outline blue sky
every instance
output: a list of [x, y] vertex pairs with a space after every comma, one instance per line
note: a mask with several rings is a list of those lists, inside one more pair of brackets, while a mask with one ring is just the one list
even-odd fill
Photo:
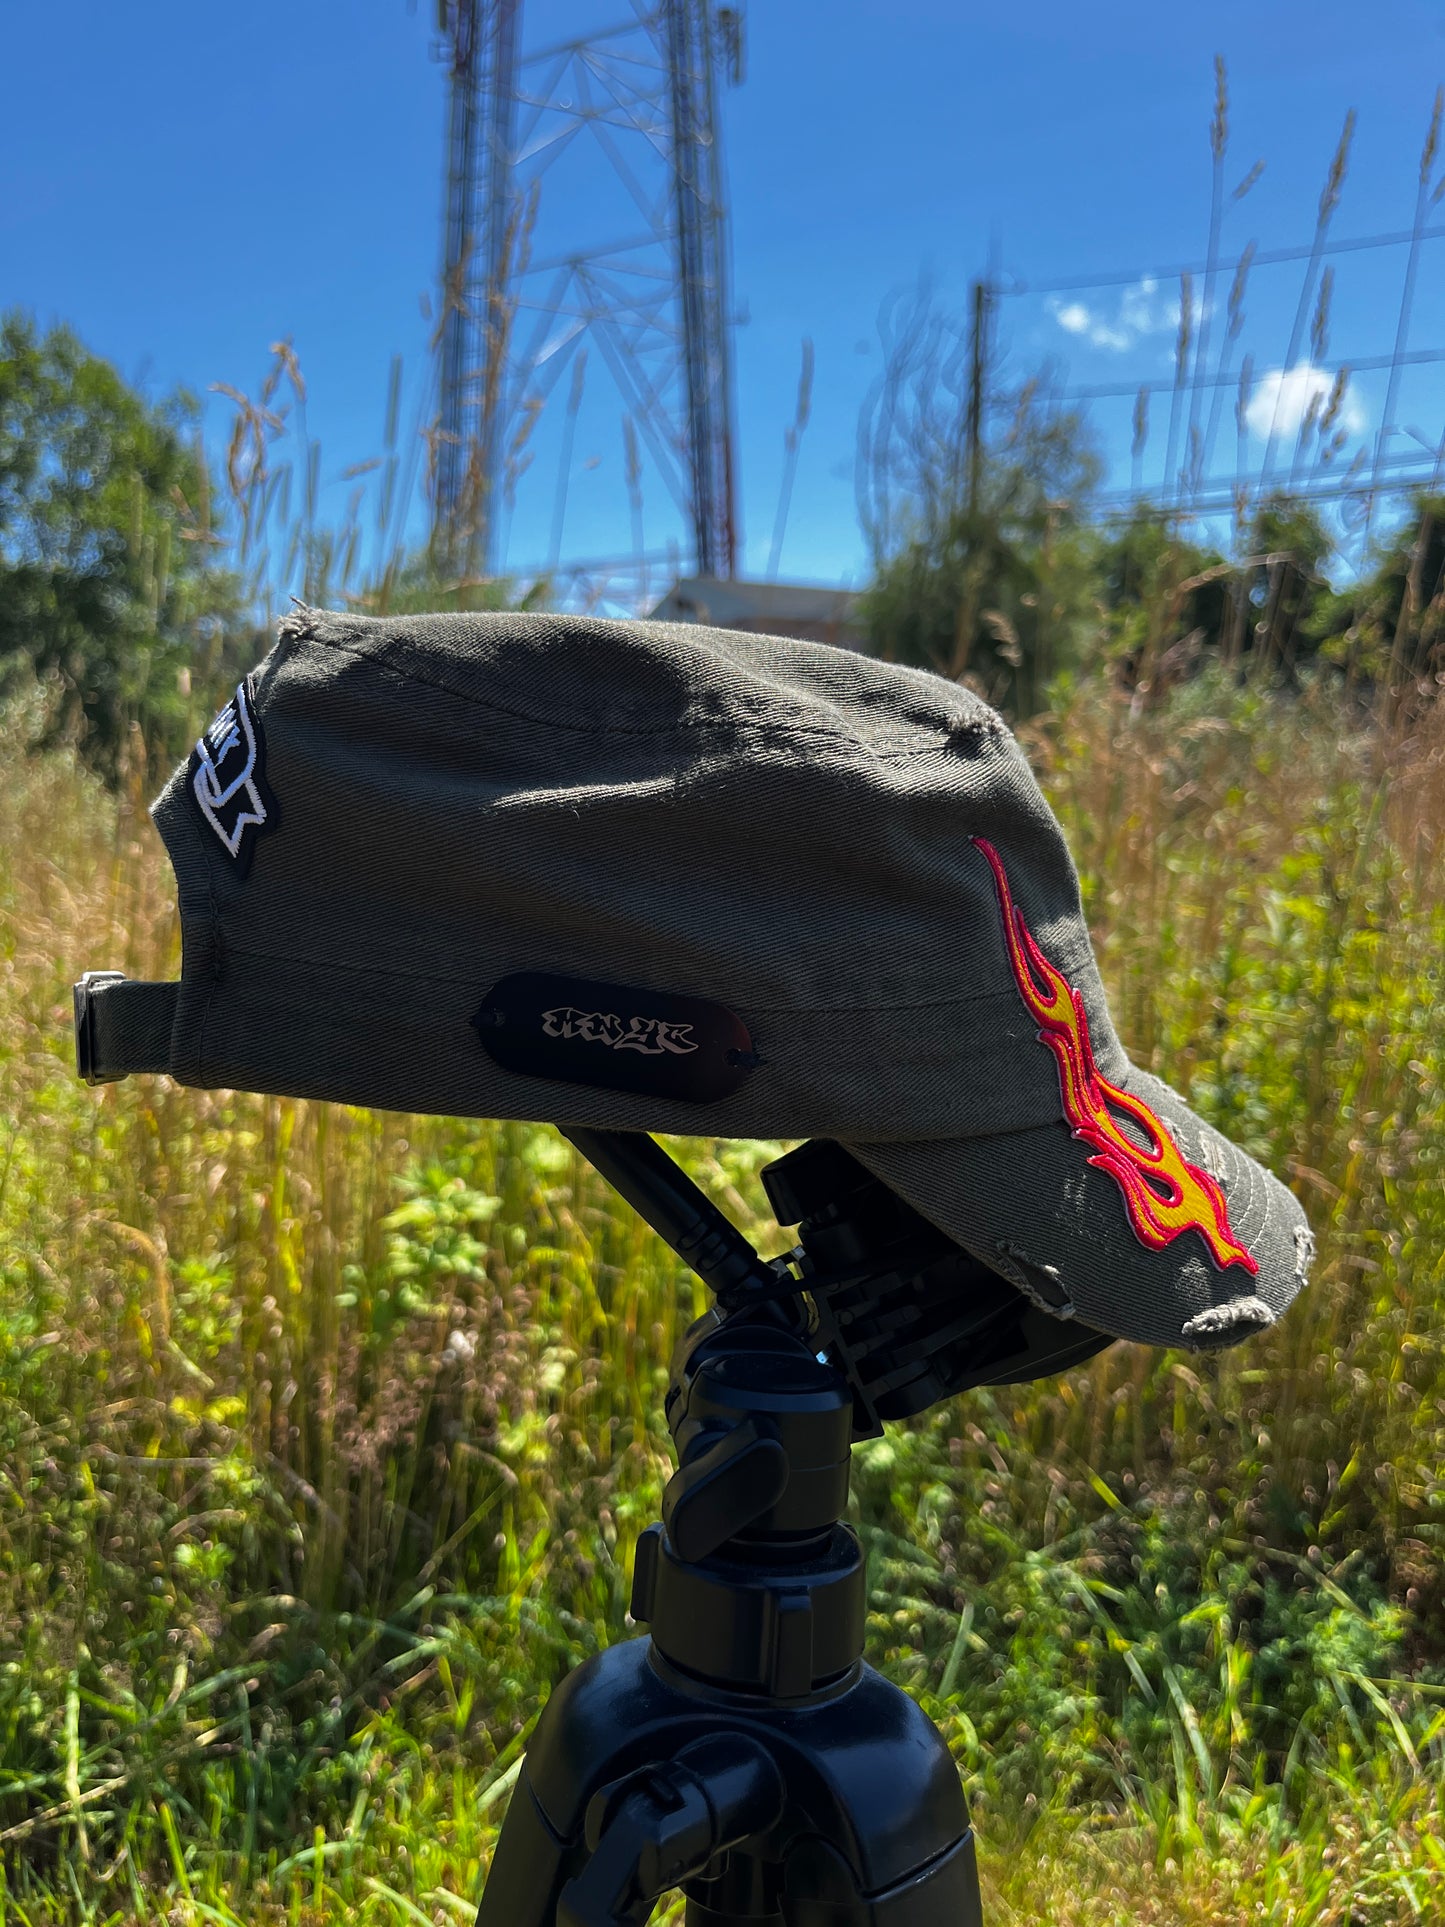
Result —
[[[781, 565], [786, 576], [861, 581], [869, 566], [855, 512], [853, 469], [858, 410], [879, 367], [877, 312], [889, 294], [929, 273], [942, 303], [958, 302], [992, 250], [1008, 279], [1035, 288], [1076, 272], [1162, 267], [1203, 257], [1208, 219], [1212, 57], [1224, 53], [1231, 79], [1230, 186], [1262, 157], [1266, 171], [1230, 216], [1225, 250], [1307, 241], [1325, 171], [1348, 108], [1360, 117], [1335, 234], [1409, 227], [1430, 101], [1445, 72], [1445, 3], [1428, 0], [1215, 0], [1209, 8], [1040, 0], [1024, 8], [952, 0], [832, 0], [828, 6], [751, 0], [745, 82], [723, 100], [732, 205], [740, 464], [748, 570], [766, 565], [804, 336], [815, 343], [817, 376]], [[396, 0], [254, 0], [227, 9], [156, 0], [46, 8], [10, 3], [0, 18], [0, 302], [71, 322], [91, 345], [154, 391], [222, 382], [254, 392], [275, 339], [291, 337], [308, 379], [308, 417], [334, 513], [348, 490], [342, 470], [378, 452], [391, 357], [404, 356], [408, 436], [424, 409], [428, 297], [438, 262], [443, 75], [430, 56], [432, 6]], [[999, 332], [1009, 368], [1024, 372], [1054, 356], [1064, 381], [1110, 384], [1168, 375], [1178, 312], [1178, 284], [1013, 295], [1003, 304]], [[592, 375], [573, 451], [563, 553], [595, 553], [630, 540], [619, 409]], [[1339, 256], [1329, 355], [1355, 358], [1391, 349], [1404, 253]], [[560, 401], [539, 431], [508, 534], [514, 563], [546, 554], [555, 505]], [[1301, 269], [1256, 274], [1245, 341], [1263, 378], [1283, 357]], [[1410, 345], [1445, 348], [1445, 243], [1433, 244], [1423, 262]], [[1432, 443], [1444, 427], [1445, 383], [1429, 365], [1407, 372], [1397, 413]], [[529, 35], [552, 38], [625, 10], [618, 0], [529, 0]], [[1373, 444], [1384, 377], [1357, 375], [1336, 420], [1356, 446]], [[1130, 481], [1128, 400], [1094, 411], [1116, 482]], [[643, 476], [646, 546], [666, 548], [682, 531], [654, 476]], [[586, 229], [590, 175], [581, 170], [564, 213]], [[1286, 417], [1319, 385], [1306, 371], [1284, 392]], [[219, 449], [227, 406], [213, 396], [206, 420]], [[1154, 413], [1149, 460], [1162, 453], [1162, 419]], [[1222, 327], [1223, 284], [1210, 323]]]

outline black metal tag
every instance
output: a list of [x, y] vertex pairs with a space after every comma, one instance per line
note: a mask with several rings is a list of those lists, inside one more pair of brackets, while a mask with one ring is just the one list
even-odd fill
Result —
[[490, 1057], [502, 1068], [518, 1074], [701, 1103], [719, 1100], [739, 1087], [759, 1061], [743, 1021], [727, 1007], [702, 999], [540, 973], [509, 974], [495, 985], [472, 1020]]

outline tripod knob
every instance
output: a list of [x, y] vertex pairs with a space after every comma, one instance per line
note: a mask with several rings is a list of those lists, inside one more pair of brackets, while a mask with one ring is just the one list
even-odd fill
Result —
[[[707, 1557], [733, 1535], [797, 1537], [826, 1531], [846, 1508], [852, 1427], [852, 1396], [845, 1379], [797, 1334], [748, 1322], [710, 1327], [700, 1320], [701, 1338], [684, 1361], [668, 1414], [681, 1465], [664, 1496], [663, 1516], [675, 1546], [689, 1560]], [[683, 1549], [673, 1528], [685, 1504], [708, 1489], [704, 1514], [716, 1527], [694, 1527], [694, 1543]], [[722, 1441], [736, 1437], [737, 1446], [723, 1450]]]
[[663, 1520], [679, 1556], [692, 1562], [706, 1558], [767, 1513], [780, 1501], [789, 1481], [789, 1463], [779, 1438], [764, 1434], [756, 1421], [749, 1418], [681, 1467], [668, 1484], [663, 1497]]

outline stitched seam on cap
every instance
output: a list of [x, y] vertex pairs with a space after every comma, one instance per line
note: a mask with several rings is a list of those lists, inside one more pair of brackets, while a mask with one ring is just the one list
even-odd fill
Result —
[[[344, 652], [384, 674], [434, 690], [450, 698], [534, 725], [558, 728], [591, 735], [663, 736], [673, 733], [738, 730], [737, 722], [708, 717], [691, 721], [676, 718], [656, 725], [639, 725], [575, 722], [552, 715], [530, 712], [383, 660], [360, 644], [307, 632], [303, 638], [316, 646]], [[881, 759], [936, 754], [956, 731], [959, 725], [942, 720], [935, 723], [914, 725], [915, 729], [942, 732], [942, 743], [936, 740], [915, 748], [902, 748], [876, 747], [861, 737], [824, 724], [796, 721], [778, 721], [749, 717], [746, 727], [782, 736], [801, 734], [816, 736], [851, 749], [863, 749]]]
[[211, 856], [190, 820], [188, 808], [184, 817], [188, 830], [200, 849], [201, 859], [205, 867], [210, 942], [206, 990], [199, 1021], [196, 1052], [196, 1072], [203, 1077], [205, 1072], [207, 1031], [213, 1004], [224, 968], [224, 945]]
[[[224, 970], [224, 939], [220, 908], [216, 897], [214, 872], [209, 851], [192, 817], [187, 791], [189, 774], [182, 779], [173, 820], [201, 863], [204, 873], [207, 912], [204, 919], [207, 947], [204, 993], [197, 1030], [194, 1064], [185, 1067], [199, 1077], [204, 1071], [206, 1035], [209, 1019]], [[179, 1025], [185, 989], [196, 982], [196, 977], [187, 973], [185, 965], [191, 947], [187, 941], [187, 918], [181, 914], [182, 951], [181, 991], [178, 996], [176, 1021], [172, 1031], [171, 1074], [180, 1074], [175, 1062], [176, 1029]]]
[[[744, 996], [733, 996], [731, 1003], [751, 1013], [769, 1015], [881, 1014], [903, 1011], [959, 1008], [992, 1001], [1013, 1005], [1018, 1003], [1017, 990], [1011, 986], [996, 990], [983, 990], [953, 997], [865, 1004], [853, 1002], [832, 1004], [758, 1003]], [[227, 956], [327, 972], [337, 970], [401, 979], [406, 982], [475, 986], [480, 980], [477, 973], [442, 974], [436, 971], [419, 972], [369, 959], [363, 963], [335, 957], [318, 958], [256, 948], [228, 942]], [[634, 984], [618, 988], [655, 991], [659, 995], [670, 994], [653, 985]], [[692, 995], [713, 996], [712, 992], [687, 992]]]

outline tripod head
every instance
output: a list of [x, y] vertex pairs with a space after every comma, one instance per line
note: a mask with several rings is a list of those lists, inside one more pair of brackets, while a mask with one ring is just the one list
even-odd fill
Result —
[[802, 1338], [846, 1380], [853, 1400], [853, 1439], [878, 1436], [884, 1420], [912, 1416], [972, 1386], [1022, 1382], [1066, 1369], [1112, 1342], [1106, 1335], [1047, 1313], [926, 1220], [835, 1142], [811, 1140], [764, 1168], [761, 1178], [778, 1223], [798, 1226], [799, 1243], [786, 1255], [764, 1260], [651, 1136], [572, 1127], [565, 1135], [715, 1292], [718, 1304], [687, 1336], [690, 1350], [728, 1323], [764, 1321]]

